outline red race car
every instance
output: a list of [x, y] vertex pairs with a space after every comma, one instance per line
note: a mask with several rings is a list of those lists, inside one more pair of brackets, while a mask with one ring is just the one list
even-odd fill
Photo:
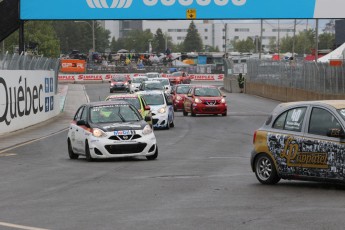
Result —
[[168, 78], [170, 82], [172, 85], [179, 84], [189, 84], [191, 83], [191, 79], [187, 73], [179, 71], [180, 72], [175, 72], [168, 76]]
[[214, 115], [220, 114], [223, 116], [227, 116], [227, 106], [225, 98], [217, 87], [213, 86], [194, 86], [189, 89], [187, 96], [185, 98], [183, 105], [183, 116], [187, 116], [190, 112], [192, 116], [196, 116], [196, 114], [216, 114]]
[[188, 92], [192, 85], [188, 84], [179, 84], [173, 86], [171, 94], [172, 94], [173, 98], [173, 105], [174, 111], [183, 110], [183, 105], [184, 99], [187, 95]]

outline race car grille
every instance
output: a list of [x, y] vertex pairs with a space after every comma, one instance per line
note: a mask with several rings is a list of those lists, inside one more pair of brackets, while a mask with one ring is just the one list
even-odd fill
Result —
[[219, 111], [219, 109], [215, 107], [211, 107], [209, 108], [203, 108], [202, 111], [209, 112]]
[[208, 101], [204, 101], [203, 104], [210, 105], [216, 105], [220, 104], [220, 102], [215, 100], [206, 100]]
[[159, 119], [152, 119], [153, 123], [153, 125], [157, 124], [158, 120]]
[[139, 153], [143, 151], [147, 145], [146, 143], [135, 143], [133, 144], [112, 145], [106, 145], [105, 148], [110, 154], [124, 154], [135, 153]]

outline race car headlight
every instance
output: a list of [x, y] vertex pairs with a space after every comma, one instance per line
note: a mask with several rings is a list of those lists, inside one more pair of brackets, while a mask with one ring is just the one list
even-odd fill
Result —
[[126, 82], [123, 84], [127, 86], [128, 84], [128, 82]]
[[202, 102], [199, 98], [195, 98], [194, 102], [197, 103], [201, 103]]
[[152, 127], [151, 129], [150, 125], [146, 125], [143, 130], [142, 133], [143, 131], [143, 135], [145, 135], [149, 134], [153, 132]]
[[182, 100], [182, 97], [178, 96], [177, 95], [176, 100]]
[[111, 83], [111, 86], [114, 86], [115, 84], [116, 83]]
[[166, 107], [163, 107], [159, 109], [158, 112], [159, 113], [165, 113], [166, 111]]
[[222, 98], [221, 101], [221, 103], [226, 103], [226, 102], [225, 98]]
[[105, 137], [106, 135], [106, 133], [100, 129], [96, 128], [95, 127], [92, 131], [92, 135], [96, 137]]

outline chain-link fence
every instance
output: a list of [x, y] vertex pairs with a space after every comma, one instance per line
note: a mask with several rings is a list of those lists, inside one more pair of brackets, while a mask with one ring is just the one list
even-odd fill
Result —
[[40, 56], [25, 55], [13, 54], [0, 54], [0, 70], [54, 70], [57, 74], [59, 71], [60, 61], [57, 59], [48, 58]]
[[301, 61], [292, 62], [286, 61], [256, 60], [250, 59], [247, 62], [247, 72], [246, 80], [250, 82], [256, 82], [271, 85], [301, 89], [327, 94], [345, 94], [345, 66], [344, 62], [341, 66], [332, 66], [328, 63], [307, 62]]

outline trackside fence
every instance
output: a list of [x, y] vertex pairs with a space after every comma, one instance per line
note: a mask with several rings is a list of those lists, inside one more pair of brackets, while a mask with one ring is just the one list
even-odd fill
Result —
[[306, 62], [288, 62], [264, 60], [253, 60], [251, 59], [247, 61], [247, 70], [248, 72], [246, 78], [247, 83], [259, 83], [274, 86], [298, 89], [320, 93], [322, 94], [345, 95], [345, 64], [338, 66], [332, 66], [328, 63]]
[[59, 65], [60, 63], [59, 59], [48, 58], [41, 56], [35, 56], [23, 54], [9, 54], [5, 53], [7, 54], [0, 54], [0, 70], [54, 70], [57, 74], [59, 71]]

